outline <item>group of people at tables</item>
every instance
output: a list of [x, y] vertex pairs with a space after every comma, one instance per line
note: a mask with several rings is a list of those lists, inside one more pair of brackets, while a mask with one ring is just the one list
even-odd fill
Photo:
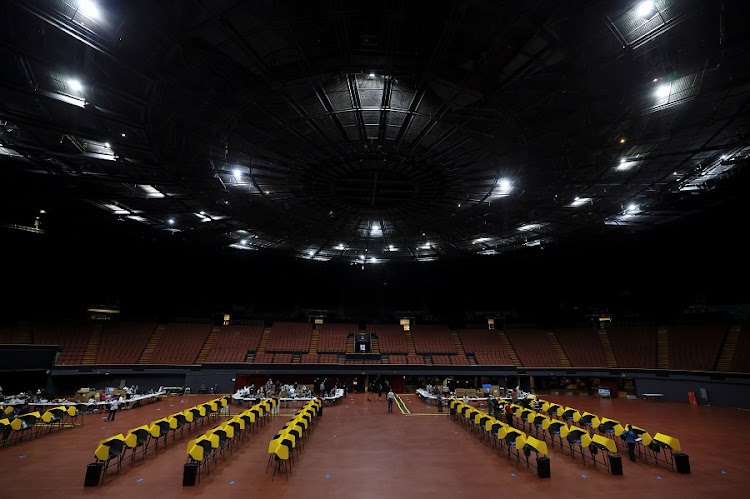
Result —
[[[299, 400], [306, 401], [315, 399], [316, 395], [308, 385], [293, 383], [295, 384], [280, 384], [276, 385], [270, 381], [256, 389], [254, 384], [240, 388], [236, 393], [232, 395], [232, 399], [239, 404], [254, 403], [260, 400], [272, 397], [276, 398], [281, 402], [287, 403], [291, 401]], [[328, 405], [344, 396], [344, 390], [337, 387], [332, 387], [329, 392], [325, 390], [325, 384], [321, 382], [321, 399]]]
[[[595, 464], [600, 453], [606, 466], [608, 453], [615, 454], [619, 445], [626, 447], [631, 460], [636, 461], [636, 449], [639, 456], [653, 457], [655, 461], [659, 460], [658, 454], [661, 449], [672, 451], [680, 452], [680, 444], [678, 439], [659, 433], [652, 437], [645, 429], [631, 424], [623, 425], [618, 421], [604, 417], [600, 418], [592, 413], [579, 411], [573, 408], [536, 398], [525, 398], [520, 405], [504, 399], [495, 399], [495, 404], [488, 398], [489, 412], [485, 412], [460, 399], [452, 398], [450, 402], [451, 414], [455, 417], [460, 417], [476, 431], [490, 438], [498, 445], [507, 445], [509, 458], [514, 448], [517, 457], [520, 448], [546, 454], [546, 444], [541, 446], [549, 436], [550, 444], [555, 445], [558, 441], [562, 451], [564, 438], [572, 455], [580, 455], [585, 466], [587, 452]], [[664, 461], [671, 464], [672, 459]]]
[[110, 465], [116, 463], [118, 470], [129, 449], [131, 465], [139, 455], [145, 457], [151, 448], [158, 452], [159, 445], [167, 446], [169, 434], [172, 433], [172, 442], [176, 440], [178, 432], [181, 437], [186, 428], [191, 432], [209, 421], [217, 419], [220, 415], [228, 410], [228, 397], [220, 397], [200, 404], [132, 429], [124, 434], [118, 434], [100, 441], [94, 453], [96, 463], [102, 463], [102, 474], [105, 475]]

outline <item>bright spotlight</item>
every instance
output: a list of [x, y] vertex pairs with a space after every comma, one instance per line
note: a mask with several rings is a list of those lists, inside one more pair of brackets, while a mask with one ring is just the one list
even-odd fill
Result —
[[242, 171], [239, 169], [237, 168], [233, 170], [233, 176], [238, 180], [240, 179], [242, 175]]
[[167, 222], [169, 225], [173, 225], [175, 224], [175, 220], [172, 218], [171, 218], [167, 220]]
[[83, 86], [81, 82], [78, 80], [72, 79], [67, 81], [68, 85], [70, 89], [77, 93], [79, 93], [83, 90]]
[[665, 98], [669, 97], [671, 89], [670, 85], [669, 84], [665, 84], [658, 87], [657, 88], [655, 94], [657, 98]]
[[79, 11], [85, 16], [91, 19], [95, 19], [99, 17], [99, 10], [96, 4], [91, 0], [79, 0], [78, 4], [79, 6]]
[[656, 7], [654, 1], [650, 0], [646, 0], [639, 3], [636, 8], [636, 14], [640, 17], [645, 19], [649, 19], [654, 14]]

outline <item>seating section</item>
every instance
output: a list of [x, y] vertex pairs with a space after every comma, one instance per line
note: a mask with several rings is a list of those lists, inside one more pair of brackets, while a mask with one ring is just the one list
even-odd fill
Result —
[[750, 325], [746, 324], [742, 326], [742, 327], [738, 337], [734, 357], [730, 369], [735, 372], [750, 372]]
[[521, 362], [524, 367], [561, 367], [560, 361], [553, 348], [548, 336], [547, 331], [535, 329], [524, 329], [512, 330], [505, 331], [507, 336], [514, 348]]
[[606, 329], [618, 366], [624, 368], [633, 368], [656, 369], [656, 327], [650, 326], [643, 327], [613, 327]]
[[407, 354], [408, 350], [405, 333], [402, 326], [394, 324], [373, 324], [367, 326], [367, 332], [377, 335], [379, 341], [380, 351], [383, 353], [392, 353]]
[[451, 360], [449, 355], [432, 355], [431, 357], [433, 365], [451, 365]]
[[185, 365], [194, 363], [212, 328], [212, 325], [202, 324], [170, 323], [165, 326], [163, 335], [156, 347], [150, 360], [151, 364]]
[[147, 344], [156, 327], [156, 323], [108, 323], [104, 326], [96, 362], [98, 364], [136, 364]]
[[420, 355], [409, 355], [408, 354], [407, 359], [408, 364], [412, 364], [423, 365], [425, 364], [424, 357]]
[[467, 359], [465, 355], [452, 355], [454, 356], [450, 356], [450, 359], [451, 365], [470, 365], [470, 363], [468, 359]]
[[257, 354], [254, 359], [253, 362], [255, 364], [264, 364], [273, 363], [273, 359], [274, 355], [269, 353], [264, 353], [260, 354]]
[[670, 369], [710, 371], [714, 369], [727, 328], [726, 325], [716, 324], [718, 325], [682, 325], [668, 326]]
[[44, 345], [57, 345], [61, 347], [61, 351], [55, 365], [80, 365], [82, 361], [92, 330], [90, 325], [79, 323], [39, 323], [34, 326], [34, 343]]
[[317, 364], [319, 361], [319, 355], [317, 354], [302, 354], [300, 362], [304, 364]]
[[15, 323], [0, 323], [0, 344], [10, 344], [14, 343], [14, 334], [17, 327]]
[[319, 336], [318, 353], [345, 353], [346, 349], [348, 336], [357, 333], [359, 328], [357, 324], [329, 324], [325, 323], [320, 327]]
[[606, 366], [606, 362], [600, 338], [597, 330], [593, 329], [560, 329], [555, 331], [557, 337], [573, 367], [595, 367]]
[[324, 364], [337, 364], [338, 362], [338, 354], [321, 354], [319, 357], [319, 363]]
[[255, 326], [249, 325], [232, 325], [221, 328], [216, 341], [212, 348], [208, 353], [205, 362], [230, 363], [244, 362], [248, 352], [253, 352], [257, 350], [264, 329], [262, 325]]
[[266, 351], [273, 352], [309, 353], [310, 344], [312, 333], [312, 325], [308, 323], [280, 322], [275, 322], [272, 327]]
[[278, 364], [288, 364], [292, 363], [293, 358], [293, 354], [289, 353], [276, 353], [274, 356], [273, 363]]
[[457, 354], [457, 349], [452, 334], [448, 327], [443, 325], [415, 325], [412, 329], [412, 335], [415, 347], [417, 353], [440, 354]]
[[462, 344], [466, 353], [473, 354], [478, 365], [513, 365], [512, 360], [505, 350], [499, 336], [496, 331], [485, 329], [463, 329], [458, 331]]
[[404, 365], [408, 364], [407, 363], [407, 357], [406, 355], [398, 354], [390, 354], [389, 357], [389, 364]]

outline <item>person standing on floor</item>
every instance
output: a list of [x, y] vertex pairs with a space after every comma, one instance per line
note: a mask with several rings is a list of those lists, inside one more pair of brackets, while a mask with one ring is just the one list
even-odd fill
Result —
[[379, 381], [378, 384], [378, 394], [377, 401], [381, 401], [383, 393], [383, 389], [384, 387], [382, 381]]
[[107, 421], [114, 421], [116, 413], [119, 407], [119, 401], [117, 397], [112, 397], [109, 408], [109, 415], [108, 413]]
[[392, 389], [391, 388], [387, 394], [388, 408], [388, 412], [393, 412], [392, 408], [395, 395]]
[[509, 402], [505, 404], [504, 409], [505, 414], [506, 418], [506, 423], [510, 426], [512, 426], [513, 422], [513, 410], [510, 403]]
[[635, 456], [635, 448], [636, 440], [638, 437], [632, 429], [632, 425], [628, 424], [626, 431], [622, 434], [625, 438], [628, 447], [629, 459], [634, 462], [636, 461]]
[[437, 404], [438, 412], [443, 412], [443, 403], [442, 396], [439, 392], [437, 395]]

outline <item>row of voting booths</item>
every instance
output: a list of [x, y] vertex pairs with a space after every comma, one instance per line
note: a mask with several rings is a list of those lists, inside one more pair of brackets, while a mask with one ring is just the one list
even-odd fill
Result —
[[514, 413], [519, 425], [532, 431], [538, 436], [545, 440], [549, 437], [552, 446], [559, 445], [563, 453], [566, 448], [572, 457], [580, 457], [584, 466], [588, 461], [595, 465], [602, 464], [613, 474], [622, 474], [622, 462], [618, 451], [628, 451], [625, 435], [628, 425], [636, 435], [636, 450], [638, 457], [648, 462], [665, 464], [681, 473], [690, 473], [689, 460], [688, 455], [681, 452], [681, 446], [678, 439], [659, 432], [653, 436], [645, 429], [633, 424], [624, 424], [617, 420], [605, 417], [600, 417], [594, 414], [540, 399], [537, 411], [522, 408]]
[[132, 465], [138, 457], [145, 458], [152, 451], [156, 454], [160, 446], [164, 447], [168, 446], [170, 434], [172, 442], [184, 435], [185, 430], [191, 433], [196, 429], [217, 419], [222, 411], [228, 407], [229, 397], [221, 397], [197, 405], [141, 426], [131, 429], [125, 434], [121, 433], [100, 441], [94, 453], [95, 462], [88, 464], [84, 486], [97, 486], [112, 465], [119, 471], [123, 461], [128, 457]]
[[35, 410], [22, 414], [16, 415], [14, 407], [10, 405], [6, 407], [0, 406], [0, 434], [2, 438], [2, 446], [12, 442], [21, 442], [26, 437], [30, 440], [36, 437], [46, 429], [49, 434], [55, 429], [59, 431], [67, 427], [74, 427], [79, 414], [78, 408], [74, 405], [70, 406], [63, 405], [52, 407], [43, 411]]
[[[497, 419], [492, 415], [453, 397], [449, 403], [451, 417], [458, 423], [500, 452], [506, 451], [508, 462], [515, 460], [517, 469], [524, 460], [526, 467], [536, 469], [539, 478], [550, 478], [551, 472], [550, 460], [547, 456], [548, 450], [546, 442]], [[535, 460], [530, 459], [532, 453], [536, 456]]]

